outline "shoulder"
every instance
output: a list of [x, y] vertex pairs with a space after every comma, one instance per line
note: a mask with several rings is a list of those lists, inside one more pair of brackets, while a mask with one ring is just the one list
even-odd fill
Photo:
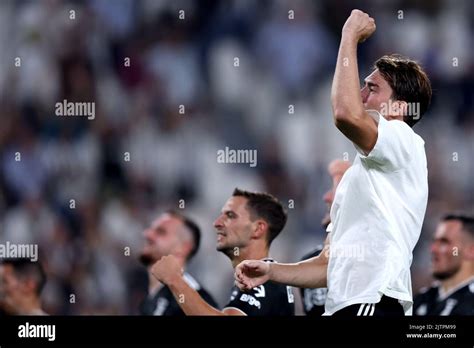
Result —
[[474, 315], [474, 279], [472, 281], [466, 284], [455, 291], [444, 299], [446, 302], [446, 307], [451, 306], [451, 310], [450, 315]]
[[413, 302], [413, 314], [417, 316], [424, 316], [430, 314], [432, 315], [436, 313], [436, 309], [438, 301], [439, 294], [438, 287], [434, 285], [430, 287], [425, 287], [420, 290], [418, 294], [414, 297]]
[[474, 298], [474, 278], [473, 280], [455, 292], [454, 294], [456, 294], [456, 293], [464, 297], [473, 298]]
[[418, 303], [425, 302], [429, 300], [436, 300], [438, 296], [439, 293], [437, 284], [433, 284], [432, 286], [426, 287], [421, 288], [418, 294], [414, 297], [414, 301], [415, 305]]
[[183, 278], [188, 285], [192, 288], [197, 291], [201, 290], [201, 286], [199, 282], [192, 276], [188, 273], [186, 271], [183, 275]]
[[188, 273], [185, 272], [183, 275], [183, 278], [188, 285], [199, 293], [203, 299], [211, 305], [215, 307], [217, 306], [217, 304], [213, 297], [208, 290], [201, 285], [195, 278]]
[[421, 296], [427, 296], [438, 293], [438, 284], [433, 284], [430, 286], [422, 287], [419, 291], [416, 297]]
[[376, 143], [370, 153], [366, 154], [360, 149], [356, 147], [359, 153], [359, 156], [363, 162], [369, 162], [377, 164], [378, 167], [384, 171], [395, 171], [407, 167], [412, 161], [415, 156], [417, 158], [423, 154], [424, 143], [421, 138], [413, 130], [409, 125], [402, 121], [397, 119], [387, 120], [376, 111], [371, 110], [374, 112], [370, 115], [378, 122], [378, 134]]

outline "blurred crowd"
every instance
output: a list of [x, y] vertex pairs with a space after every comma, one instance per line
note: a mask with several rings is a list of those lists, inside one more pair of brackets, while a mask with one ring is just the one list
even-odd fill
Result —
[[[435, 96], [430, 111], [414, 129], [424, 138], [428, 158], [430, 193], [425, 223], [412, 266], [414, 291], [429, 283], [429, 241], [440, 216], [450, 211], [474, 212], [474, 105], [473, 7], [471, 1], [424, 0], [352, 1], [168, 0], [0, 1], [0, 243], [37, 243], [49, 278], [43, 295], [46, 311], [53, 314], [137, 314], [139, 300], [146, 294], [147, 275], [137, 259], [143, 244], [142, 232], [154, 216], [169, 208], [180, 208], [200, 224], [203, 234], [201, 249], [189, 269], [223, 305], [234, 277], [227, 258], [216, 251], [212, 222], [235, 187], [272, 192], [288, 206], [290, 220], [273, 247], [273, 257], [281, 262], [297, 261], [326, 237], [320, 222], [327, 209], [321, 197], [332, 184], [325, 168], [335, 157], [352, 161], [356, 150], [333, 126], [329, 96], [341, 27], [354, 6], [366, 11], [377, 20], [377, 32], [359, 51], [361, 79], [370, 73], [374, 60], [385, 53], [399, 53], [421, 61], [431, 79]], [[258, 165], [217, 163], [216, 152], [225, 148], [258, 150]], [[55, 116], [56, 102], [95, 102], [95, 118]]]

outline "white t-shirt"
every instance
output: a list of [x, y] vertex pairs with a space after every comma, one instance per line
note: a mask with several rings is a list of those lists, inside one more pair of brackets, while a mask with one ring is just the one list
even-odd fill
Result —
[[427, 165], [423, 139], [415, 133], [406, 123], [396, 120], [387, 121], [376, 111], [370, 111], [371, 116], [378, 122], [378, 136], [375, 146], [367, 156], [356, 146], [358, 152], [353, 164], [344, 175], [336, 191], [330, 214], [332, 223], [328, 228], [330, 235], [330, 252], [327, 277], [328, 291], [324, 315], [331, 315], [335, 312], [350, 305], [360, 303], [378, 303], [383, 295], [398, 299], [403, 306], [406, 315], [412, 315], [412, 290], [410, 270], [413, 250], [419, 238], [426, 209], [428, 194]]

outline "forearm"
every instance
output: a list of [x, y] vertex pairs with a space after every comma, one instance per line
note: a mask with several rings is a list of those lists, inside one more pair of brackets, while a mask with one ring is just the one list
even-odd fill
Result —
[[298, 263], [286, 264], [274, 263], [270, 264], [270, 280], [280, 283], [302, 288], [318, 288], [327, 286], [327, 258], [322, 254], [326, 252], [324, 251], [318, 256]]
[[201, 315], [205, 316], [214, 315], [225, 315], [223, 312], [215, 308], [210, 305], [202, 298], [198, 292], [187, 284], [182, 277], [177, 277], [175, 280], [167, 284], [176, 300], [179, 305], [186, 315]]
[[331, 95], [333, 113], [336, 123], [342, 119], [355, 116], [362, 115], [364, 110], [360, 93], [360, 85], [357, 58], [357, 48], [358, 42], [353, 36], [343, 32], [340, 45], [333, 82], [332, 86]]

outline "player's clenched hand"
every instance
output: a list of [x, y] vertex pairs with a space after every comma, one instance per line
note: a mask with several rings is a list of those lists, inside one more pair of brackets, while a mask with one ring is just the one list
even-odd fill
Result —
[[235, 272], [235, 283], [241, 290], [246, 291], [263, 284], [270, 279], [270, 272], [271, 268], [269, 263], [263, 261], [251, 260], [247, 260], [242, 262], [236, 267]]
[[177, 278], [181, 277], [183, 273], [183, 269], [177, 260], [175, 256], [171, 255], [163, 257], [153, 265], [151, 269], [151, 273], [161, 282], [165, 284], [169, 284]]
[[359, 42], [363, 42], [374, 33], [376, 29], [375, 20], [368, 15], [368, 14], [356, 9], [351, 12], [351, 14], [345, 23], [342, 31], [343, 35], [348, 35], [353, 38]]

